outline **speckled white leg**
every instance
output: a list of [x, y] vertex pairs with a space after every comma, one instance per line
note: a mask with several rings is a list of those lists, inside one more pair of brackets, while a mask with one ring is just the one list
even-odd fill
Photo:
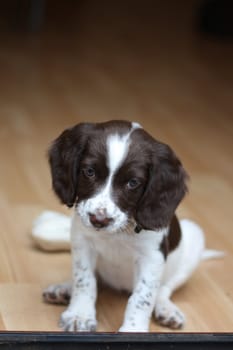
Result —
[[[126, 309], [123, 324], [118, 331], [123, 332], [148, 332], [151, 314], [155, 305], [156, 298], [160, 285], [164, 262], [163, 255], [159, 252], [154, 252], [157, 256], [150, 260], [147, 255], [147, 258], [142, 257], [137, 261], [136, 272], [136, 280], [135, 287], [131, 296], [129, 299]], [[154, 265], [153, 261], [157, 261], [157, 266]]]
[[73, 275], [72, 288], [72, 293], [70, 303], [67, 309], [62, 314], [60, 320], [60, 325], [63, 330], [68, 331], [94, 331], [97, 325], [95, 305], [97, 294], [97, 290], [95, 273], [96, 259], [96, 255], [88, 241], [77, 226], [74, 224], [71, 229], [72, 249], [72, 261], [73, 265], [72, 270]]

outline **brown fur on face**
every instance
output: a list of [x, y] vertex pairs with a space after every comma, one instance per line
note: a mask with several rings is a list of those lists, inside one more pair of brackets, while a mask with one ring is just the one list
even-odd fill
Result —
[[[127, 156], [123, 163], [114, 176], [112, 197], [119, 208], [133, 217], [139, 226], [145, 229], [153, 230], [168, 226], [173, 218], [175, 210], [187, 191], [186, 181], [187, 175], [180, 161], [169, 146], [156, 140], [142, 129], [135, 129], [130, 136], [131, 141]], [[54, 142], [49, 152], [49, 156], [54, 190], [62, 202], [70, 207], [79, 202], [95, 194], [105, 182], [109, 174], [107, 159], [106, 140], [109, 135], [116, 133], [122, 135], [128, 133], [132, 123], [124, 121], [111, 121], [111, 122], [95, 124], [83, 123], [64, 131]], [[87, 178], [84, 171], [88, 167], [94, 167], [96, 175], [95, 179]], [[141, 185], [131, 190], [127, 185], [130, 179], [137, 179]]]

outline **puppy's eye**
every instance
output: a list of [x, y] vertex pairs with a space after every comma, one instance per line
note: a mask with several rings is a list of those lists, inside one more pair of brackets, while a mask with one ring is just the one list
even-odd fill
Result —
[[141, 184], [139, 180], [135, 178], [133, 178], [129, 180], [127, 184], [127, 188], [131, 190], [138, 188], [140, 185]]
[[87, 167], [83, 169], [83, 173], [86, 177], [91, 178], [93, 178], [95, 176], [95, 172], [94, 168], [90, 167]]

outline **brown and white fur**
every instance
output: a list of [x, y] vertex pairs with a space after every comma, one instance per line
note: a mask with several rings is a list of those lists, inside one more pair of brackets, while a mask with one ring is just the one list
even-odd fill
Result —
[[199, 226], [188, 220], [177, 221], [175, 210], [187, 191], [186, 181], [187, 175], [180, 161], [169, 146], [156, 140], [141, 128], [140, 124], [123, 121], [112, 121], [98, 124], [83, 123], [64, 131], [54, 142], [48, 152], [54, 190], [62, 202], [70, 207], [74, 206], [72, 220], [64, 215], [53, 212], [45, 212], [34, 222], [33, 237], [42, 248], [49, 250], [69, 249], [71, 241], [72, 259], [72, 282], [48, 287], [44, 292], [44, 299], [49, 302], [58, 303], [70, 303], [61, 316], [60, 326], [66, 331], [92, 331], [96, 329], [97, 276], [114, 288], [120, 290], [126, 290], [131, 293], [126, 307], [124, 319], [119, 331], [124, 332], [139, 332], [148, 331], [152, 312], [160, 324], [174, 328], [181, 328], [184, 323], [184, 315], [170, 299], [173, 292], [188, 279], [204, 256], [218, 256], [216, 252], [205, 251], [203, 231]]

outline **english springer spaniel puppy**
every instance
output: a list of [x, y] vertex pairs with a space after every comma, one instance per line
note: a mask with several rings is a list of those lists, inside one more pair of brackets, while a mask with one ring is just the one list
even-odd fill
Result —
[[125, 312], [124, 319], [119, 331], [124, 332], [148, 332], [152, 312], [160, 324], [173, 328], [181, 328], [184, 323], [184, 315], [170, 299], [173, 292], [187, 280], [203, 257], [217, 256], [215, 252], [205, 251], [203, 232], [199, 226], [188, 220], [177, 221], [175, 210], [187, 191], [187, 174], [173, 150], [167, 145], [154, 139], [139, 124], [126, 121], [112, 121], [104, 123], [82, 123], [64, 131], [53, 143], [49, 151], [49, 160], [51, 168], [53, 188], [61, 202], [74, 209], [72, 220], [64, 215], [52, 212], [45, 212], [36, 220], [33, 231], [34, 237], [42, 248], [49, 250], [68, 248], [71, 240], [72, 262], [72, 282], [48, 287], [43, 294], [46, 301], [56, 303], [70, 303], [61, 316], [60, 325], [64, 331], [96, 331], [96, 322], [97, 276], [115, 289], [130, 291], [130, 295]]

